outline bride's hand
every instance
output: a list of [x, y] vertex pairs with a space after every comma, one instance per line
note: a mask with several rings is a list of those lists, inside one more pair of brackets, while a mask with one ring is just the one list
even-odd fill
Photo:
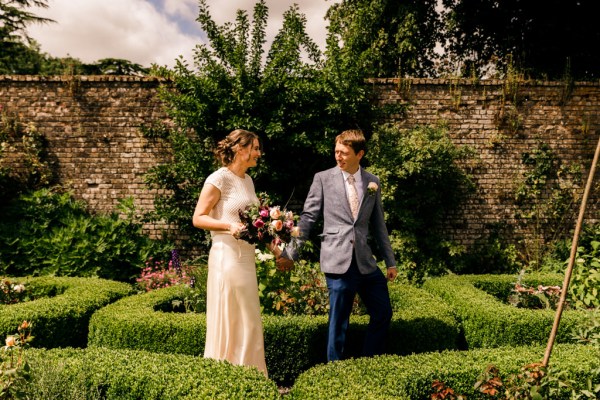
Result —
[[241, 223], [231, 223], [229, 227], [229, 231], [232, 236], [237, 239], [238, 237], [239, 239], [240, 234], [244, 229], [245, 231], [245, 225]]
[[270, 251], [277, 257], [279, 257], [280, 256], [282, 252], [278, 245], [277, 246], [274, 242], [270, 242], [267, 246]]

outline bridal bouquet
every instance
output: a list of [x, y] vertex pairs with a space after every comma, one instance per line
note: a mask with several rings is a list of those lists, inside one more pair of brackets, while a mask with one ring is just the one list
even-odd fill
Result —
[[272, 243], [277, 245], [290, 243], [291, 238], [299, 235], [299, 230], [296, 224], [297, 217], [290, 211], [282, 210], [280, 206], [276, 206], [270, 205], [270, 200], [267, 194], [263, 193], [258, 193], [259, 202], [248, 206], [244, 209], [239, 211], [240, 220], [246, 226], [239, 234], [239, 238], [245, 240], [251, 244], [266, 245]]

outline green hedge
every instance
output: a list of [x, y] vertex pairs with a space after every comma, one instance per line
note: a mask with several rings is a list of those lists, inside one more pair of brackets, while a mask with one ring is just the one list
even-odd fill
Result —
[[[429, 400], [433, 392], [432, 387], [433, 380], [439, 380], [467, 398], [478, 398], [474, 386], [488, 365], [492, 364], [498, 367], [503, 380], [510, 375], [518, 372], [525, 365], [543, 360], [544, 347], [525, 347], [512, 348], [480, 349], [465, 351], [446, 351], [439, 353], [418, 354], [407, 356], [384, 356], [343, 361], [317, 366], [299, 376], [287, 398], [301, 400], [320, 399], [359, 399], [363, 400], [392, 399]], [[594, 347], [570, 344], [554, 346], [551, 361], [551, 367], [568, 371], [582, 387], [590, 376], [596, 383], [600, 383], [600, 376], [597, 371], [600, 366], [600, 350]], [[570, 399], [570, 392], [552, 399]]]
[[167, 400], [180, 399], [280, 399], [276, 385], [256, 369], [236, 366], [224, 362], [183, 355], [161, 354], [130, 350], [89, 349], [55, 349], [49, 350], [33, 349], [27, 350], [26, 356], [31, 368], [32, 380], [24, 387], [30, 399], [97, 399], [114, 400], [142, 399], [146, 400], [161, 399]]
[[[95, 313], [90, 322], [88, 345], [98, 347], [138, 349], [158, 352], [197, 355], [203, 354], [205, 338], [205, 314], [163, 312], [172, 301], [182, 299], [183, 287], [171, 287], [123, 299]], [[432, 351], [456, 348], [459, 337], [459, 327], [449, 307], [425, 291], [408, 286], [395, 284], [390, 286], [392, 300], [395, 311], [388, 343], [388, 352], [398, 354], [409, 354], [415, 352]], [[291, 383], [300, 373], [317, 364], [325, 361], [327, 329], [327, 316], [302, 316], [284, 317], [264, 316], [265, 349], [267, 365], [271, 378], [280, 383]], [[367, 325], [368, 316], [352, 317], [348, 340], [351, 357], [361, 346], [362, 336]]]
[[[450, 275], [428, 280], [424, 283], [424, 289], [440, 297], [453, 307], [462, 326], [468, 349], [483, 347], [487, 348], [512, 345], [513, 346], [543, 344], [547, 342], [555, 317], [555, 310], [534, 310], [515, 307], [500, 299], [506, 299], [517, 280], [516, 275]], [[574, 327], [580, 326], [590, 317], [587, 311], [564, 311], [556, 338], [557, 342], [567, 342], [571, 340], [570, 334]], [[563, 277], [557, 274], [532, 274], [525, 277], [521, 283], [528, 286], [547, 285], [562, 285]]]
[[34, 278], [11, 278], [12, 281], [24, 284], [28, 293], [34, 294], [34, 300], [10, 305], [0, 305], [0, 338], [16, 333], [18, 327], [24, 320], [33, 323], [33, 332], [34, 339], [31, 346], [48, 348], [59, 347], [85, 347], [87, 343], [89, 321], [93, 313], [104, 306], [132, 293], [132, 288], [128, 284], [95, 278], [38, 277]]

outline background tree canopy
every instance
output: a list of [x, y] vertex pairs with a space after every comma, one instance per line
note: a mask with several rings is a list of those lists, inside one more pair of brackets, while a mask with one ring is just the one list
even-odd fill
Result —
[[54, 23], [51, 19], [40, 17], [28, 11], [27, 8], [34, 6], [45, 8], [49, 6], [47, 0], [0, 0], [0, 74], [60, 75], [64, 74], [79, 75], [145, 75], [149, 69], [127, 60], [111, 58], [102, 59], [94, 63], [88, 64], [82, 62], [76, 58], [70, 57], [56, 58], [43, 53], [38, 43], [27, 34], [27, 27], [32, 24], [39, 23]]
[[600, 31], [597, 26], [598, 2], [593, 0], [443, 0], [446, 31], [444, 35], [447, 42], [446, 51], [449, 57], [455, 60], [454, 67], [460, 67], [463, 75], [483, 76], [490, 66], [499, 71], [504, 71], [511, 59], [516, 68], [532, 78], [556, 80], [566, 76], [579, 80], [588, 79], [598, 79], [600, 75], [600, 54], [597, 50], [600, 46]]
[[26, 29], [27, 26], [34, 23], [43, 23], [54, 22], [46, 18], [39, 17], [25, 10], [28, 7], [35, 6], [48, 8], [47, 0], [0, 0], [0, 74], [36, 74], [39, 70], [42, 59], [37, 43], [28, 36]]
[[[343, 70], [348, 87], [367, 77], [416, 77], [467, 76], [476, 78], [493, 77], [502, 78], [515, 68], [526, 77], [554, 80], [561, 79], [584, 80], [597, 79], [599, 75], [600, 54], [596, 50], [600, 45], [600, 30], [596, 28], [597, 0], [441, 0], [343, 0], [331, 5], [326, 15], [329, 22], [327, 48], [324, 59], [330, 67]], [[26, 29], [29, 24], [55, 22], [26, 11], [31, 6], [49, 7], [47, 0], [0, 0], [0, 74], [146, 74], [147, 69], [129, 61], [109, 58], [88, 65], [73, 57], [55, 58], [43, 53], [38, 44], [27, 35]], [[296, 24], [290, 23], [272, 46], [269, 63], [274, 68], [297, 68], [287, 51], [280, 52], [284, 47], [295, 46], [303, 57], [297, 59], [316, 61], [319, 51], [307, 34], [295, 36], [296, 44], [289, 40], [293, 31], [298, 29], [305, 17], [300, 14], [301, 9], [297, 6], [294, 12], [298, 16]], [[199, 21], [205, 29], [215, 28], [203, 14], [207, 4], [201, 2]], [[261, 51], [265, 40], [264, 35], [261, 42], [252, 41], [245, 44]], [[254, 74], [263, 61], [255, 58], [250, 69]], [[232, 52], [247, 51], [242, 47], [219, 52], [219, 57]], [[228, 44], [217, 40], [209, 45], [214, 49]]]
[[241, 127], [261, 134], [265, 156], [259, 167], [253, 173], [257, 188], [271, 188], [276, 201], [302, 204], [315, 171], [334, 163], [332, 152], [334, 138], [341, 130], [350, 127], [370, 128], [372, 107], [368, 100], [367, 92], [363, 85], [350, 85], [354, 78], [347, 75], [345, 70], [325, 63], [322, 55], [305, 31], [306, 20], [296, 5], [285, 12], [283, 24], [263, 62], [263, 47], [268, 10], [263, 0], [256, 4], [251, 22], [245, 11], [238, 11], [235, 23], [218, 26], [211, 18], [205, 1], [201, 0], [198, 20], [206, 32], [210, 43], [197, 47], [194, 68], [180, 60], [173, 71], [163, 67], [155, 69], [156, 74], [169, 78], [169, 83], [160, 94], [176, 127], [173, 131], [162, 130], [175, 149], [174, 164], [157, 166], [148, 176], [149, 184], [169, 189], [173, 195], [158, 198], [156, 202], [157, 215], [176, 223], [195, 237], [205, 238], [207, 234], [191, 227], [191, 214], [204, 180], [216, 167], [209, 149], [232, 130]]
[[439, 55], [435, 50], [436, 43], [440, 41], [442, 29], [440, 15], [436, 11], [437, 0], [346, 0], [330, 6], [326, 17], [329, 21], [330, 47], [335, 39], [341, 46], [341, 52], [359, 66], [364, 75], [370, 77], [425, 76], [434, 74], [434, 63]]

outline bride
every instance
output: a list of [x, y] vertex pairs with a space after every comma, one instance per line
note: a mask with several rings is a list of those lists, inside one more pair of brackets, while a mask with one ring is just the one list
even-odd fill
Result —
[[258, 136], [252, 132], [238, 129], [233, 131], [216, 146], [215, 155], [222, 166], [207, 178], [201, 191], [193, 216], [193, 225], [197, 228], [210, 230], [212, 242], [208, 262], [207, 300], [206, 321], [206, 339], [204, 357], [228, 361], [236, 365], [254, 366], [267, 375], [264, 351], [263, 329], [261, 320], [255, 260], [254, 246], [238, 238], [240, 231], [245, 227], [240, 221], [238, 210], [243, 209], [249, 204], [258, 202], [252, 178], [246, 174], [247, 168], [255, 167], [262, 153]]

